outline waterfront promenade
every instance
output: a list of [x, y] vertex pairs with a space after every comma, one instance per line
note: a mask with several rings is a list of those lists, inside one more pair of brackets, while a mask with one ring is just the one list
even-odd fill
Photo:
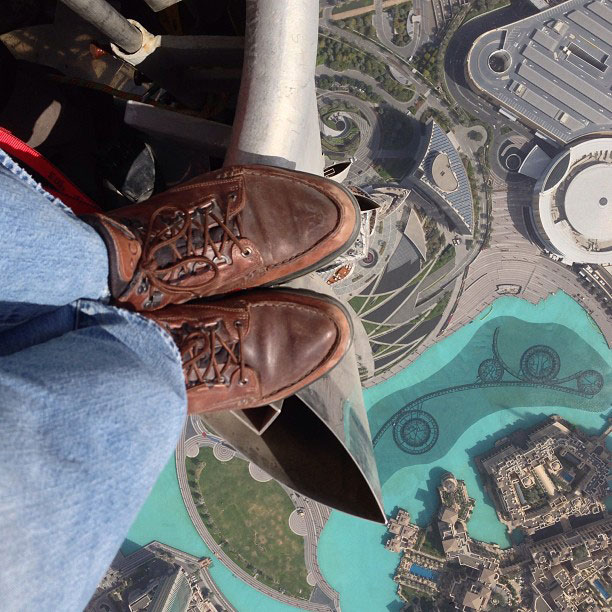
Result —
[[470, 267], [463, 284], [462, 292], [453, 316], [446, 330], [446, 334], [452, 333], [475, 318], [500, 295], [499, 286], [504, 285], [516, 285], [519, 289], [517, 296], [535, 304], [559, 290], [563, 291], [579, 302], [597, 324], [608, 344], [612, 347], [612, 322], [594, 296], [583, 288], [576, 273], [566, 266], [545, 256], [537, 245], [530, 238], [525, 219], [532, 196], [531, 183], [526, 182], [519, 187], [513, 186], [510, 191], [505, 188], [494, 190], [492, 197], [493, 202], [492, 213], [495, 221], [492, 233], [490, 247], [481, 251]]

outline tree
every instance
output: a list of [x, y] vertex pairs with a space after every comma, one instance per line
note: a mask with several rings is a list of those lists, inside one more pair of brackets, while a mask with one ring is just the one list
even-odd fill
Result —
[[470, 130], [467, 135], [469, 136], [467, 137], [474, 141], [479, 142], [483, 140], [483, 136], [482, 133], [476, 130]]

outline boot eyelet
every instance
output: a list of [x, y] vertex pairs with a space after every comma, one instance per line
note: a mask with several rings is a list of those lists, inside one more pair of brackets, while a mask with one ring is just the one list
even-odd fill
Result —
[[233, 202], [234, 201], [237, 199], [237, 194], [234, 192], [233, 192], [229, 194], [229, 200]]
[[236, 320], [238, 321], [234, 321], [236, 322], [234, 323], [236, 327], [241, 327], [243, 326], [243, 322], [240, 320]]
[[238, 384], [241, 386], [248, 384], [249, 380], [248, 378], [243, 378], [245, 379], [241, 379]]
[[213, 258], [212, 262], [216, 264], [224, 264], [222, 263], [229, 264], [230, 262], [230, 258], [225, 255], [221, 255], [223, 256], [216, 258], [218, 257]]
[[253, 252], [252, 248], [250, 247], [246, 247], [241, 253], [242, 256], [246, 258], [250, 256]]

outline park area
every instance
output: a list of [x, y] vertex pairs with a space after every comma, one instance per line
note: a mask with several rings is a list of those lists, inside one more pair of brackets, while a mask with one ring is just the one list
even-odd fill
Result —
[[251, 477], [247, 462], [238, 458], [223, 462], [216, 459], [211, 448], [202, 447], [197, 457], [186, 459], [187, 476], [194, 501], [202, 520], [213, 537], [231, 559], [261, 582], [293, 596], [308, 599], [312, 590], [306, 581], [307, 571], [304, 558], [304, 539], [290, 531], [288, 519], [295, 507], [285, 492], [276, 481], [258, 482]]

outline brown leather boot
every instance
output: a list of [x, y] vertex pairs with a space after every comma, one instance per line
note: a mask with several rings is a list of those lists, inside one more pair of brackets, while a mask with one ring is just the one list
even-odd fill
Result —
[[236, 166], [209, 173], [154, 197], [146, 202], [125, 207], [109, 213], [86, 216], [84, 220], [95, 227], [105, 240], [109, 252], [111, 293], [119, 303], [131, 305], [135, 310], [155, 310], [166, 305], [258, 286], [285, 282], [323, 266], [349, 247], [359, 232], [359, 208], [354, 196], [345, 188], [329, 179], [300, 172], [265, 166]]
[[343, 306], [333, 298], [307, 291], [279, 290], [255, 291], [212, 302], [169, 307], [145, 315], [166, 329], [173, 337], [182, 355], [190, 413], [252, 408], [280, 400], [294, 393], [329, 372], [341, 359], [350, 345], [352, 334], [351, 320]]

